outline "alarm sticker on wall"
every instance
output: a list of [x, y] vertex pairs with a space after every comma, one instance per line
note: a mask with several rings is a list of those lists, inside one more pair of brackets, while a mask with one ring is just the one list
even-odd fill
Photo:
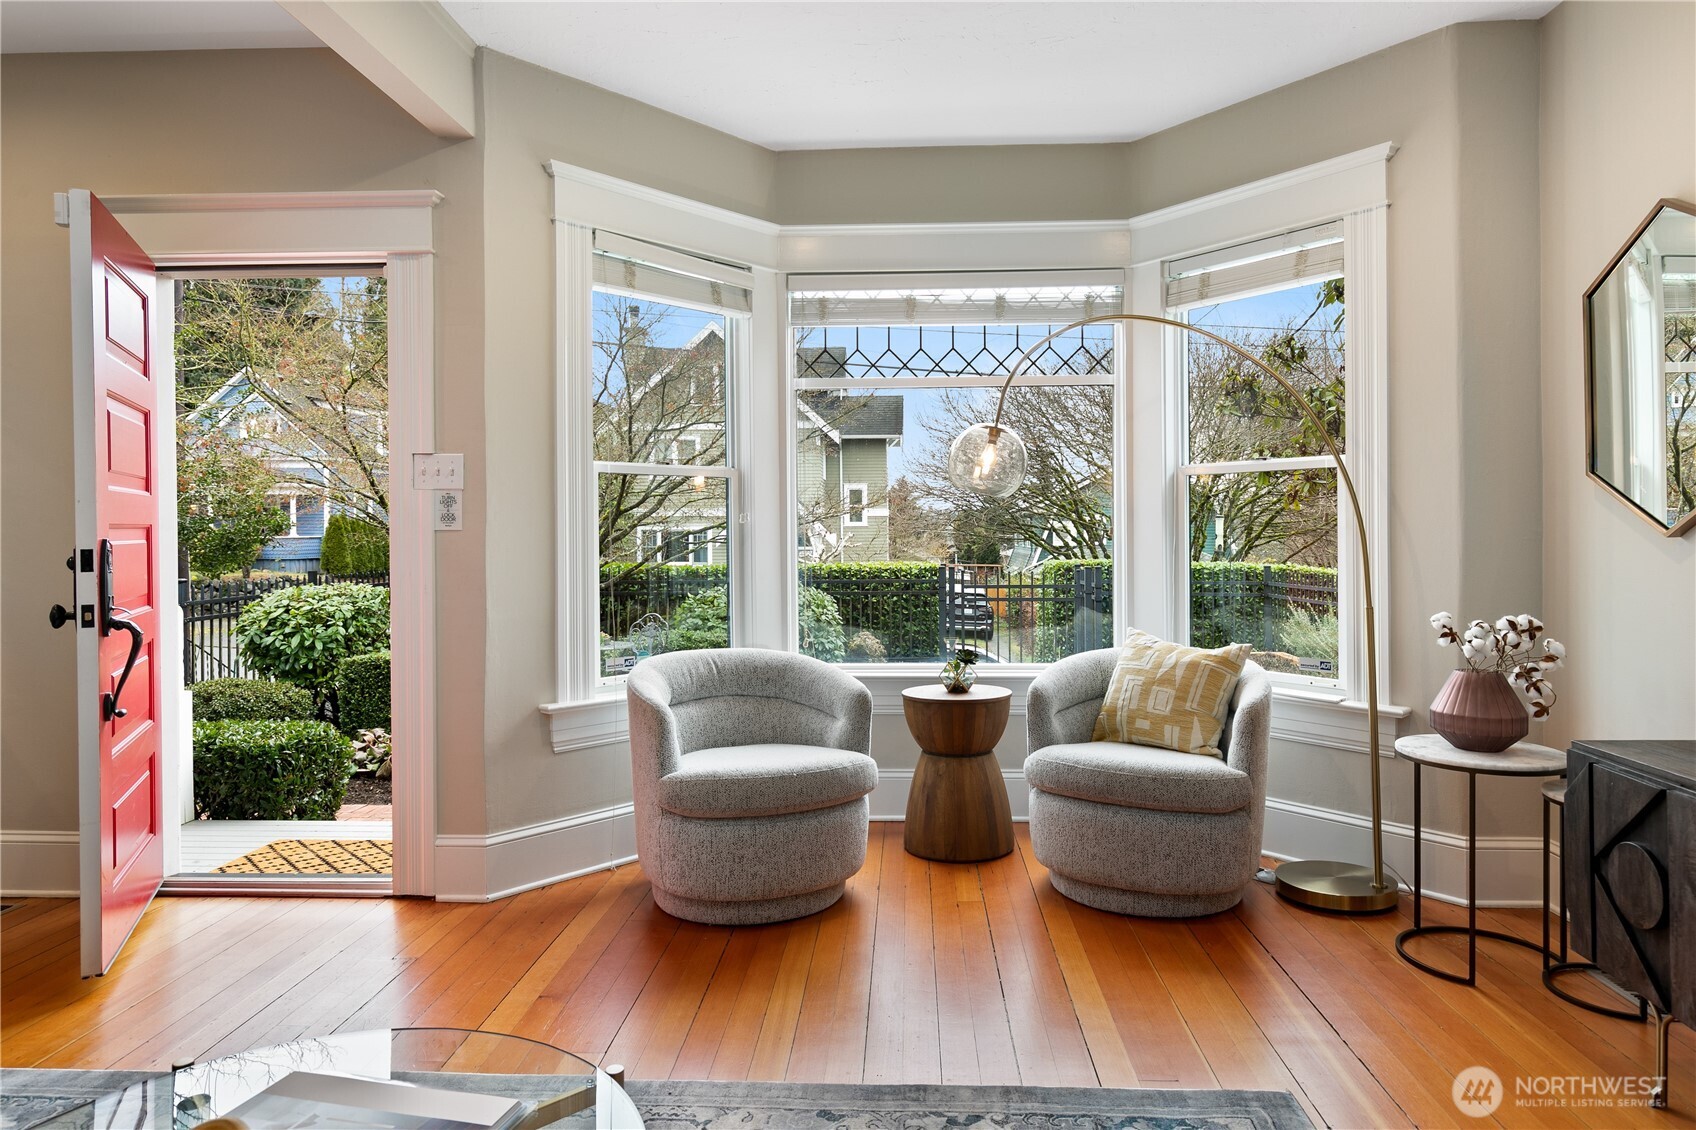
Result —
[[435, 492], [435, 512], [434, 529], [439, 530], [458, 530], [462, 528], [462, 492], [458, 490], [441, 490]]

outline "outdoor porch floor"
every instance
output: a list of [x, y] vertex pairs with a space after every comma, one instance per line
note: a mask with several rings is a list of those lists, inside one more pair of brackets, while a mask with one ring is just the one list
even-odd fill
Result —
[[272, 821], [206, 820], [186, 823], [181, 828], [181, 874], [205, 874], [251, 851], [278, 840], [388, 840], [392, 838], [392, 824], [387, 820]]

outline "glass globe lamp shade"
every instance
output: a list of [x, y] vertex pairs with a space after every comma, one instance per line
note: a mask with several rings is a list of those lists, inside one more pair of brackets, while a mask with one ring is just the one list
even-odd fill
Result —
[[1021, 438], [1011, 429], [988, 424], [976, 424], [961, 432], [950, 445], [947, 465], [949, 478], [959, 488], [984, 497], [1005, 498], [1015, 493], [1022, 484], [1027, 468], [1027, 449]]

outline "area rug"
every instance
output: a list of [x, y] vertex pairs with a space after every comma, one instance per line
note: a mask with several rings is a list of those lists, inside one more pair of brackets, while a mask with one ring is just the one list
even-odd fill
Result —
[[[1287, 1092], [825, 1084], [632, 1080], [625, 1087], [640, 1110], [648, 1130], [898, 1130], [1312, 1130], [1312, 1124], [1296, 1100]], [[146, 1077], [148, 1072], [0, 1069], [0, 1130], [22, 1130]]]
[[369, 840], [279, 840], [267, 844], [214, 869], [214, 873], [283, 875], [296, 874], [316, 875], [323, 874], [391, 874], [393, 865], [391, 841]]

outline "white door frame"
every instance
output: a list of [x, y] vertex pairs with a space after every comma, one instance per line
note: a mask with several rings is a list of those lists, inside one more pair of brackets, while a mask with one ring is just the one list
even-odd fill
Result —
[[[411, 489], [413, 454], [434, 451], [434, 360], [433, 209], [443, 196], [428, 189], [362, 192], [168, 195], [102, 197], [102, 201], [164, 271], [195, 267], [270, 267], [297, 265], [321, 273], [333, 264], [382, 264], [388, 281], [392, 707], [394, 744], [413, 756], [394, 778], [393, 838], [396, 846], [392, 894], [433, 896], [435, 891], [436, 775], [436, 581], [431, 494]], [[162, 691], [163, 738], [185, 748], [180, 666]], [[176, 812], [174, 780], [166, 776], [167, 810]], [[170, 558], [160, 575], [176, 576], [174, 538]], [[160, 439], [174, 462], [174, 437]], [[168, 860], [177, 835], [168, 829]]]

